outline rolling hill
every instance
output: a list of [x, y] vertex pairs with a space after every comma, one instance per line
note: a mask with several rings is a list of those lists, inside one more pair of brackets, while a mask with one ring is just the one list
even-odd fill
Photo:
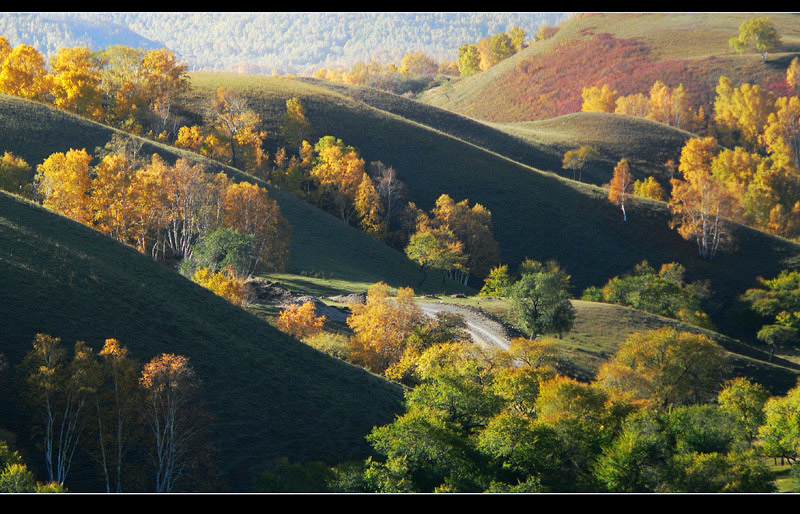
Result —
[[608, 85], [622, 95], [647, 92], [657, 79], [674, 88], [682, 83], [687, 89], [694, 108], [702, 107], [709, 114], [720, 75], [726, 75], [736, 83], [745, 82], [756, 84], [786, 94], [785, 69], [800, 47], [800, 30], [797, 23], [798, 15], [791, 13], [768, 13], [782, 37], [783, 46], [764, 64], [753, 50], [739, 55], [729, 47], [728, 39], [737, 35], [739, 25], [756, 13], [598, 13], [576, 15], [559, 25], [558, 31], [549, 39], [534, 42], [520, 52], [485, 71], [429, 91], [421, 97], [421, 101], [482, 120], [496, 122], [514, 122], [547, 119], [580, 111], [583, 87]]
[[[228, 76], [223, 74], [193, 74], [194, 95], [187, 105], [196, 114], [221, 83], [240, 91], [261, 116], [276, 148], [281, 143], [280, 126], [286, 99], [296, 95], [304, 105], [315, 138], [330, 134], [357, 148], [367, 161], [378, 160], [395, 168], [408, 189], [408, 197], [420, 207], [429, 210], [441, 193], [449, 194], [456, 202], [466, 198], [484, 205], [492, 212], [494, 233], [501, 249], [501, 261], [514, 267], [527, 257], [541, 260], [556, 259], [571, 275], [576, 294], [591, 285], [602, 286], [609, 278], [625, 273], [644, 260], [655, 266], [668, 262], [680, 262], [687, 270], [687, 280], [708, 279], [714, 295], [708, 310], [721, 331], [730, 336], [752, 340], [756, 321], [736, 299], [744, 290], [755, 285], [758, 276], [770, 277], [799, 263], [800, 245], [741, 225], [735, 230], [736, 248], [709, 261], [698, 258], [696, 248], [668, 227], [670, 214], [664, 203], [639, 199], [630, 210], [628, 223], [623, 222], [619, 209], [608, 202], [605, 189], [566, 179], [536, 167], [537, 155], [547, 155], [547, 144], [529, 145], [532, 164], [527, 165], [497, 153], [507, 146], [522, 152], [527, 142], [484, 124], [439, 112], [436, 108], [408, 102], [395, 102], [391, 112], [360, 100], [363, 90], [346, 95], [341, 85], [332, 87], [285, 78]], [[645, 139], [639, 153], [628, 157], [658, 165], [647, 157], [651, 153]], [[686, 134], [667, 130], [675, 149]], [[649, 121], [625, 119], [635, 127], [654, 127]], [[450, 119], [461, 123], [455, 130], [447, 131]], [[575, 127], [585, 118], [565, 119]], [[407, 118], [403, 116], [405, 106], [413, 106]], [[423, 120], [440, 120], [427, 126]]]

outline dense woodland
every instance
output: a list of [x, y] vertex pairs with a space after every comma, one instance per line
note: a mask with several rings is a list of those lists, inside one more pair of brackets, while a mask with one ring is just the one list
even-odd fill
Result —
[[[40, 163], [30, 163], [6, 150], [0, 165], [0, 187], [92, 228], [174, 270], [242, 308], [249, 307], [248, 278], [286, 269], [293, 229], [263, 184], [290, 194], [405, 255], [427, 273], [441, 274], [442, 288], [452, 283], [507, 302], [506, 319], [516, 333], [506, 351], [475, 345], [458, 315], [425, 316], [415, 301], [413, 284], [393, 289], [382, 281], [370, 286], [363, 302], [349, 302], [345, 326], [332, 327], [308, 302], [284, 309], [270, 321], [283, 333], [404, 387], [404, 412], [366, 436], [374, 455], [362, 460], [335, 463], [278, 461], [252, 480], [255, 491], [433, 492], [776, 492], [773, 464], [789, 462], [793, 487], [800, 487], [797, 387], [779, 395], [747, 377], [735, 375], [727, 352], [706, 333], [715, 328], [705, 309], [711, 290], [705, 281], [688, 281], [686, 267], [674, 262], [655, 267], [646, 262], [582, 293], [581, 300], [625, 306], [683, 323], [680, 327], [647, 328], [626, 337], [587, 382], [565, 375], [558, 344], [574, 327], [576, 312], [570, 274], [557, 262], [526, 259], [513, 270], [502, 261], [491, 211], [482, 204], [439, 192], [432, 209], [418, 208], [395, 169], [379, 161], [366, 162], [360, 150], [333, 134], [315, 138], [302, 100], [288, 98], [279, 124], [286, 146], [269, 148], [261, 117], [233, 88], [219, 87], [196, 124], [176, 114], [192, 84], [187, 64], [165, 49], [60, 47], [49, 60], [33, 47], [0, 37], [0, 93], [37, 101], [120, 130], [103, 147], [55, 152]], [[188, 358], [164, 351], [143, 365], [127, 357], [127, 348], [110, 334], [101, 349], [76, 340], [72, 351], [53, 334], [37, 333], [22, 363], [0, 373], [22, 377], [21, 398], [45, 463], [39, 477], [29, 470], [20, 452], [0, 444], [0, 491], [67, 491], [74, 456], [95, 464], [94, 478], [107, 492], [205, 490], [225, 487], [215, 482], [214, 449], [206, 434], [212, 421]], [[634, 180], [627, 157], [618, 160], [603, 191], [625, 225], [644, 199], [667, 206], [671, 228], [708, 264], [736, 244], [732, 228], [739, 223], [795, 241], [800, 237], [800, 64], [796, 56], [785, 69], [786, 95], [720, 76], [711, 113], [690, 104], [683, 84], [671, 87], [657, 80], [648, 91], [623, 96], [607, 85], [583, 87], [583, 111], [644, 118], [690, 133], [677, 161], [663, 163], [670, 175]], [[520, 52], [531, 41], [553, 37], [547, 29], [531, 36], [516, 26], [463, 44], [453, 63], [437, 63], [425, 53], [405, 52], [398, 66], [359, 66], [335, 76], [318, 72], [315, 78], [369, 86], [386, 72], [421, 84], [436, 76], [471, 77]], [[775, 277], [764, 277], [741, 298], [765, 323], [755, 337], [770, 353], [794, 346], [800, 327], [800, 274], [788, 268]], [[753, 47], [763, 60], [780, 45], [780, 36], [767, 18], [752, 18], [731, 35], [731, 47], [741, 53]], [[586, 144], [563, 154], [561, 172], [581, 183], [583, 169], [600, 155]], [[142, 155], [141, 136], [171, 146], [185, 155], [171, 164], [158, 155]], [[205, 168], [212, 160], [246, 173], [235, 177]]]

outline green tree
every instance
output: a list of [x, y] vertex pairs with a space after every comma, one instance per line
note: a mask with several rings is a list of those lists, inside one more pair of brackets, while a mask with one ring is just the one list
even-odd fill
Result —
[[238, 275], [247, 275], [250, 271], [255, 252], [254, 247], [254, 236], [250, 234], [244, 234], [232, 229], [222, 227], [212, 231], [205, 235], [192, 246], [191, 255], [181, 262], [181, 272], [184, 276], [191, 277], [197, 268], [207, 268], [213, 272], [218, 272], [230, 268]]
[[468, 76], [481, 71], [480, 65], [481, 57], [477, 46], [470, 44], [464, 44], [459, 49], [457, 62], [461, 76]]
[[495, 267], [490, 270], [489, 274], [486, 278], [483, 286], [479, 293], [479, 296], [494, 296], [503, 297], [507, 295], [513, 282], [508, 272], [508, 265], [501, 265]]
[[590, 301], [602, 301], [626, 306], [690, 323], [706, 328], [712, 328], [708, 315], [703, 311], [702, 304], [711, 294], [706, 282], [687, 283], [684, 278], [685, 268], [677, 263], [668, 263], [663, 265], [658, 272], [644, 260], [629, 273], [612, 278], [602, 289], [590, 288], [584, 292], [583, 299]]
[[556, 265], [548, 265], [535, 272], [523, 274], [519, 281], [512, 287], [509, 296], [512, 314], [518, 326], [532, 338], [542, 335], [555, 333], [560, 337], [571, 329], [575, 318], [575, 310], [570, 300], [569, 290], [570, 286], [570, 276]]
[[748, 289], [743, 295], [743, 299], [749, 303], [752, 310], [770, 321], [759, 330], [757, 338], [770, 347], [770, 359], [777, 348], [787, 345], [796, 344], [800, 327], [800, 272], [796, 271], [782, 270], [778, 276], [771, 279], [759, 278], [760, 287]]
[[769, 391], [759, 384], [742, 377], [737, 377], [726, 382], [718, 397], [718, 403], [721, 409], [730, 412], [739, 427], [737, 432], [741, 433], [746, 441], [752, 443], [757, 437], [759, 427], [763, 425], [765, 421], [764, 407], [769, 397]]
[[781, 44], [781, 39], [779, 34], [773, 23], [769, 17], [761, 17], [757, 18], [752, 18], [742, 23], [739, 28], [739, 35], [729, 40], [730, 46], [737, 51], [741, 52], [748, 46], [753, 45], [757, 51], [761, 54], [762, 61], [766, 62], [768, 53], [778, 48]]

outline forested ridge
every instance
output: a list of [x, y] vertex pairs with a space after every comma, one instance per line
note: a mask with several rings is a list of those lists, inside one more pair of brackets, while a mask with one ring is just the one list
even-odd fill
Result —
[[540, 25], [555, 25], [567, 17], [567, 13], [462, 12], [445, 13], [291, 12], [224, 13], [202, 12], [171, 13], [163, 12], [77, 12], [73, 13], [3, 13], [0, 17], [0, 34], [4, 34], [13, 45], [24, 43], [34, 46], [46, 55], [54, 53], [58, 48], [83, 45], [96, 49], [115, 44], [147, 48], [165, 46], [185, 60], [192, 70], [228, 70], [238, 68], [251, 73], [301, 73], [324, 67], [340, 66], [349, 67], [358, 62], [398, 63], [406, 52], [425, 52], [439, 60], [455, 60], [460, 45], [519, 25], [529, 34], [535, 34]]

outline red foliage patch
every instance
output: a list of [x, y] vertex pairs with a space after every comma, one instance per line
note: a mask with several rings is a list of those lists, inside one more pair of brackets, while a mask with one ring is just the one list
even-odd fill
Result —
[[[651, 57], [649, 49], [643, 42], [632, 39], [617, 39], [608, 34], [598, 34], [594, 38], [564, 41], [549, 51], [519, 61], [513, 71], [502, 75], [482, 94], [472, 107], [471, 114], [492, 121], [519, 121], [545, 119], [580, 111], [583, 102], [581, 94], [584, 87], [608, 85], [620, 95], [639, 93], [648, 94], [651, 87], [658, 79], [671, 88], [682, 84], [686, 88], [693, 108], [703, 107], [708, 114], [712, 105], [719, 76], [731, 68], [726, 61], [713, 57], [697, 61], [672, 60], [655, 62]], [[762, 77], [758, 81], [764, 85], [771, 84], [777, 91], [781, 77]]]

